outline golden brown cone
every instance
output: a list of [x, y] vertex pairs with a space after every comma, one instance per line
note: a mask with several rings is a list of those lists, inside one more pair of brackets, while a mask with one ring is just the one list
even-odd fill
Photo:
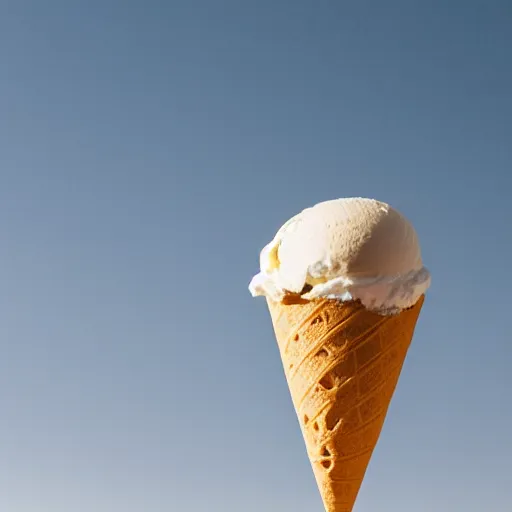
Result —
[[267, 300], [287, 380], [318, 486], [327, 512], [351, 512], [373, 451], [375, 447], [411, 341], [418, 316], [423, 303], [423, 295], [414, 306], [396, 315], [383, 316], [369, 311], [358, 302], [342, 302], [328, 299], [308, 301], [292, 296], [280, 303]]

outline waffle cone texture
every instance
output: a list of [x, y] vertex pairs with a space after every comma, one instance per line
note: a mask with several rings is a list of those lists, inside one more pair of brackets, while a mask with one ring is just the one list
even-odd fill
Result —
[[413, 334], [418, 316], [423, 304], [423, 295], [414, 306], [396, 315], [385, 316], [369, 311], [358, 302], [343, 302], [327, 299], [306, 301], [296, 297], [280, 303], [267, 300], [269, 307], [286, 377], [317, 483], [327, 512], [351, 512], [373, 451], [377, 443]]

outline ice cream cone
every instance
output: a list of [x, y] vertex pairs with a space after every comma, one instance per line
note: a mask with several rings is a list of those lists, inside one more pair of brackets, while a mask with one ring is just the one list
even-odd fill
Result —
[[381, 315], [368, 310], [357, 301], [345, 302], [327, 299], [307, 301], [293, 295], [278, 303], [268, 299], [269, 307], [287, 380], [318, 486], [327, 512], [351, 512], [373, 451], [378, 440], [413, 334], [416, 322], [423, 303], [423, 295], [414, 306], [394, 315]]

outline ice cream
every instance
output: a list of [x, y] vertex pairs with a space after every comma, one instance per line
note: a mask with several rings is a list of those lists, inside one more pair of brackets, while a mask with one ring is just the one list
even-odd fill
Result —
[[335, 298], [341, 300], [360, 300], [368, 309], [385, 313], [395, 313], [414, 304], [430, 285], [430, 274], [423, 265], [417, 236], [414, 229], [404, 216], [387, 204], [372, 199], [356, 198], [346, 198], [323, 202], [305, 210], [285, 223], [273, 239], [262, 251], [260, 257], [261, 270], [250, 283], [250, 290], [253, 295], [264, 295], [276, 301], [281, 300], [286, 293], [301, 294], [304, 299]]
[[423, 296], [430, 283], [430, 274], [423, 265], [417, 236], [411, 224], [399, 213], [387, 204], [368, 199], [355, 198], [328, 201], [307, 209], [286, 223], [260, 254], [261, 272], [252, 279], [250, 289], [252, 294], [266, 296], [286, 378], [320, 493], [327, 512], [351, 512], [380, 433], [412, 339], [417, 319], [423, 304]]

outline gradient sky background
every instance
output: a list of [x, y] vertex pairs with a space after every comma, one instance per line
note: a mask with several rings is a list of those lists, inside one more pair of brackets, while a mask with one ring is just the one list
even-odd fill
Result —
[[356, 512], [507, 511], [512, 505], [512, 415], [510, 393], [510, 299], [512, 123], [512, 4], [508, 1], [218, 1], [0, 0], [0, 281], [0, 407], [0, 510], [7, 512], [310, 512], [323, 510], [289, 396], [264, 299], [251, 299], [246, 286], [258, 267], [258, 252], [287, 218], [318, 201], [343, 196], [371, 196], [387, 201], [405, 213], [417, 227], [433, 281], [388, 419], [359, 496]]

